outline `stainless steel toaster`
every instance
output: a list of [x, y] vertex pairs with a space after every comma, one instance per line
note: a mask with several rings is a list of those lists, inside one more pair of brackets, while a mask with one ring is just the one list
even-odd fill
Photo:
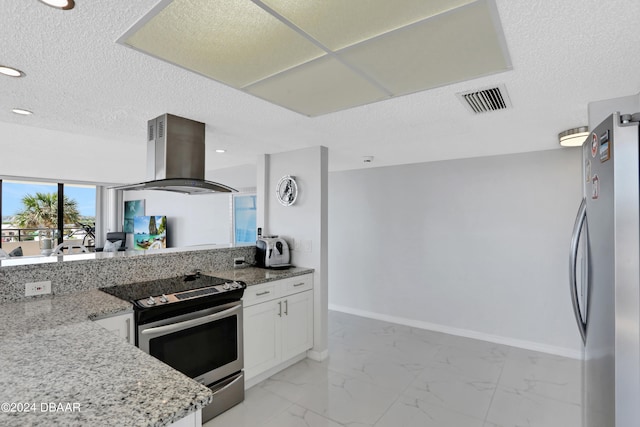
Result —
[[259, 267], [272, 268], [284, 268], [290, 266], [290, 254], [287, 242], [283, 239], [277, 236], [264, 236], [258, 238], [256, 242], [256, 263]]

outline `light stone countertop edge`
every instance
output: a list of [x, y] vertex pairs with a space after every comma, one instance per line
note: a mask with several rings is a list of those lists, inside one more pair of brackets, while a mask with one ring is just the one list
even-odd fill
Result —
[[[7, 426], [31, 425], [36, 426], [79, 425], [160, 426], [168, 425], [209, 404], [213, 398], [211, 390], [124, 341], [91, 320], [133, 311], [130, 303], [95, 289], [75, 293], [0, 304], [0, 402], [35, 403], [36, 412], [0, 412], [0, 425]], [[51, 403], [79, 403], [81, 410], [55, 413], [40, 410], [40, 404]]]
[[245, 282], [247, 286], [251, 286], [269, 282], [308, 274], [312, 274], [315, 270], [311, 268], [299, 267], [293, 267], [286, 269], [267, 269], [254, 266], [250, 267], [222, 270], [207, 271], [203, 273], [208, 275], [230, 280], [239, 280]]
[[[36, 426], [76, 425], [165, 426], [208, 404], [214, 399], [211, 390], [108, 332], [92, 320], [134, 311], [132, 304], [95, 289], [60, 295], [54, 295], [0, 304], [0, 402], [49, 402], [60, 403], [80, 401], [82, 411], [57, 414], [37, 412], [27, 413], [0, 413], [0, 425], [13, 426], [31, 425]], [[244, 281], [250, 286], [312, 273], [314, 269], [298, 267], [281, 270], [247, 267], [235, 269], [210, 271], [204, 273], [227, 279]]]

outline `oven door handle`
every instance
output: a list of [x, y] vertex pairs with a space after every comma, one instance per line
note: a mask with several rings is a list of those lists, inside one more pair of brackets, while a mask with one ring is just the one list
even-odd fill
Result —
[[229, 309], [194, 319], [177, 323], [142, 330], [140, 333], [143, 335], [161, 335], [178, 331], [192, 327], [201, 325], [231, 315], [236, 312], [242, 310], [242, 305], [238, 305]]
[[217, 395], [235, 385], [239, 381], [245, 379], [242, 372], [238, 374], [219, 383], [218, 383], [216, 387], [211, 389], [213, 393], [215, 400]]

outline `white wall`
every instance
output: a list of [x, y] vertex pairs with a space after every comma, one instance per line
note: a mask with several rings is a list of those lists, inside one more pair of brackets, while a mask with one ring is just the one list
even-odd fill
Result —
[[[130, 167], [131, 159], [141, 159], [144, 168], [146, 144], [142, 143], [137, 144], [127, 140], [116, 140], [64, 132], [0, 122], [0, 153], [2, 153], [2, 175], [19, 177], [52, 179], [62, 182], [74, 181], [100, 183], [131, 183], [144, 181], [146, 173], [138, 167]], [[50, 143], [56, 141], [55, 145]]]
[[206, 179], [212, 181], [221, 183], [231, 187], [241, 192], [255, 192], [257, 179], [256, 174], [256, 163], [224, 168], [206, 171]]
[[[99, 190], [98, 212], [103, 220], [98, 226], [96, 246], [103, 246], [106, 232], [122, 230], [122, 208], [117, 206], [122, 201], [117, 194], [107, 188], [112, 184], [129, 184], [146, 181], [146, 144], [128, 140], [115, 140], [0, 122], [0, 152], [4, 161], [2, 168], [2, 176], [14, 178], [43, 179], [62, 182], [107, 183], [106, 188]], [[169, 217], [169, 246], [177, 247], [207, 244], [228, 243], [232, 242], [230, 199], [228, 195], [189, 196], [161, 191], [124, 191], [124, 200], [146, 199], [146, 214], [163, 214]], [[254, 192], [256, 185], [256, 168], [255, 163], [206, 171], [206, 179], [223, 183], [242, 191]], [[139, 158], [143, 167], [129, 167]], [[57, 140], [55, 145], [50, 144], [50, 140]]]
[[[168, 246], [173, 247], [182, 247], [205, 244], [215, 244], [228, 243], [232, 242], [231, 229], [231, 213], [230, 200], [231, 196], [227, 193], [223, 193], [207, 195], [187, 195], [162, 191], [124, 191], [124, 200], [145, 200], [145, 215], [166, 215], [168, 224]], [[122, 218], [119, 226], [122, 227]], [[128, 242], [129, 247], [133, 242]]]
[[329, 179], [329, 302], [331, 308], [472, 337], [580, 358], [581, 343], [573, 317], [568, 284], [568, 247], [574, 218], [581, 196], [581, 163], [579, 150], [565, 149], [523, 154], [469, 159], [331, 173]]
[[[206, 195], [187, 195], [163, 191], [124, 191], [124, 201], [145, 199], [145, 215], [166, 215], [168, 223], [168, 239], [170, 247], [182, 247], [206, 244], [227, 244], [233, 241], [231, 201], [231, 195], [223, 193]], [[248, 164], [211, 171], [207, 171], [206, 178], [211, 181], [219, 182], [242, 191], [255, 192], [256, 184], [256, 165]], [[122, 230], [122, 218], [120, 218], [118, 230]], [[129, 241], [127, 245], [131, 246], [133, 242]]]
[[[263, 234], [282, 236], [291, 246], [291, 261], [294, 265], [315, 269], [314, 276], [314, 347], [309, 356], [320, 360], [327, 356], [327, 307], [328, 303], [327, 286], [327, 217], [328, 151], [326, 147], [314, 147], [264, 156], [259, 163], [258, 172], [258, 205], [261, 210], [258, 214], [258, 226], [263, 225]], [[283, 175], [291, 175], [296, 177], [299, 193], [296, 203], [289, 207], [282, 206], [275, 200], [275, 186]], [[296, 247], [294, 241], [307, 247]]]

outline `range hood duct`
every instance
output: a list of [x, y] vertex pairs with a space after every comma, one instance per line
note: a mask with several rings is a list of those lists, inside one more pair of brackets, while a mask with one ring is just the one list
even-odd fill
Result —
[[162, 190], [194, 195], [221, 192], [229, 193], [238, 191], [222, 184], [204, 180], [205, 164], [205, 124], [170, 114], [164, 114], [148, 122], [147, 151], [147, 181], [142, 183], [113, 187], [119, 190]]

